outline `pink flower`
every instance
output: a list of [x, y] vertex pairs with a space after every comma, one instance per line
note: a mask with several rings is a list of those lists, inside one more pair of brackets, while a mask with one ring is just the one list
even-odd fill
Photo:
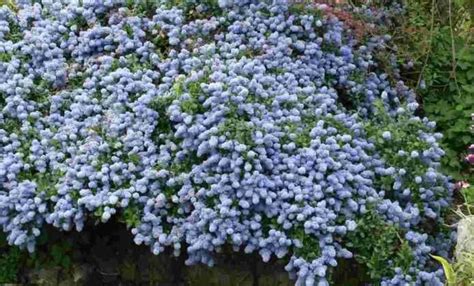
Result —
[[468, 155], [467, 155], [465, 159], [466, 159], [466, 160], [469, 164], [473, 164], [474, 166], [474, 154], [470, 154]]
[[469, 152], [474, 153], [474, 144], [471, 144], [468, 148]]
[[459, 190], [464, 189], [470, 187], [470, 184], [466, 181], [459, 181], [455, 183], [455, 190]]

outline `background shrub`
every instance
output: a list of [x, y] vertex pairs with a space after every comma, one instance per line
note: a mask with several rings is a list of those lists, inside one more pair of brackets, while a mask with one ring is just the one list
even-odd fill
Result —
[[470, 118], [474, 110], [474, 91], [473, 87], [474, 71], [474, 49], [473, 2], [468, 0], [453, 1], [449, 0], [437, 1], [407, 1], [403, 3], [405, 8], [394, 27], [389, 32], [393, 37], [399, 63], [401, 67], [399, 73], [406, 83], [416, 89], [422, 106], [421, 112], [437, 123], [437, 130], [443, 133], [443, 138], [441, 142], [446, 154], [442, 161], [445, 170], [456, 180], [472, 180], [473, 178], [464, 159], [467, 147], [471, 144], [473, 136], [470, 127]]

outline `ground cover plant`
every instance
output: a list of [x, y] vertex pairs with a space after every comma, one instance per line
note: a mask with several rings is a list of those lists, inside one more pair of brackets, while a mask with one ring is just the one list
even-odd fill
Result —
[[[361, 34], [357, 22], [320, 5], [291, 5], [286, 1], [131, 1], [103, 1], [20, 1], [0, 8], [0, 222], [9, 244], [33, 251], [45, 224], [67, 231], [81, 231], [88, 220], [103, 224], [115, 216], [130, 229], [136, 244], [146, 244], [155, 255], [172, 248], [176, 255], [187, 253], [186, 264], [214, 264], [213, 255], [228, 247], [248, 253], [258, 253], [265, 262], [274, 257], [287, 261], [286, 269], [299, 285], [327, 285], [341, 261], [352, 259], [361, 265], [370, 283], [385, 285], [443, 285], [443, 271], [430, 254], [448, 257], [453, 238], [443, 221], [451, 201], [453, 183], [439, 171], [443, 152], [438, 143], [442, 135], [435, 132], [435, 123], [416, 115], [418, 106], [414, 91], [387, 73], [376, 59], [390, 37]], [[385, 20], [365, 9], [361, 15], [371, 16], [374, 25]]]

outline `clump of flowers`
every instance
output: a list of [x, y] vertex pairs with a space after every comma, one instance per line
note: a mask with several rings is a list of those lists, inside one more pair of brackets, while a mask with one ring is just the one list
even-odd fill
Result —
[[87, 220], [105, 222], [117, 215], [128, 225], [137, 244], [147, 244], [156, 255], [168, 248], [187, 253], [187, 264], [204, 263], [213, 266], [213, 255], [227, 245], [247, 253], [258, 252], [265, 262], [274, 256], [288, 261], [287, 269], [299, 285], [327, 285], [340, 260], [353, 258], [367, 269], [372, 283], [387, 285], [442, 285], [443, 273], [428, 254], [447, 255], [452, 240], [443, 228], [443, 215], [450, 203], [452, 184], [438, 169], [442, 151], [437, 142], [441, 135], [434, 132], [435, 123], [414, 115], [417, 106], [414, 93], [401, 82], [394, 82], [379, 69], [372, 55], [388, 38], [378, 37], [362, 42], [337, 18], [315, 4], [298, 13], [285, 1], [162, 1], [158, 3], [109, 0], [105, 1], [45, 1], [41, 4], [17, 0], [16, 12], [5, 6], [0, 9], [0, 223], [10, 243], [34, 251], [36, 239], [45, 223], [66, 231], [74, 229], [81, 231]]

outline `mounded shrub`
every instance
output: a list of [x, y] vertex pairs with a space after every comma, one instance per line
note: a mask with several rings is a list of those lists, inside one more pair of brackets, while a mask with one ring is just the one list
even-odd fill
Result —
[[442, 135], [433, 132], [435, 124], [415, 115], [418, 105], [412, 90], [383, 72], [374, 57], [389, 38], [361, 36], [321, 5], [303, 6], [289, 4], [285, 1], [164, 1], [160, 3], [108, 0], [71, 3], [24, 1], [0, 8], [0, 159], [0, 222], [10, 244], [34, 251], [36, 239], [45, 223], [66, 231], [82, 229], [86, 221], [107, 222], [113, 215], [118, 217], [131, 229], [135, 243], [149, 245], [154, 254], [162, 253], [166, 248], [187, 254], [186, 264], [204, 263], [213, 266], [213, 254], [227, 246], [250, 253], [258, 252], [265, 262], [273, 256], [289, 261], [286, 268], [299, 285], [328, 285], [333, 271], [342, 260], [351, 259], [362, 266], [371, 283], [386, 285], [443, 285], [443, 272], [429, 254], [448, 255], [452, 239], [442, 221], [450, 202], [452, 185], [438, 170], [443, 153], [437, 142]]

